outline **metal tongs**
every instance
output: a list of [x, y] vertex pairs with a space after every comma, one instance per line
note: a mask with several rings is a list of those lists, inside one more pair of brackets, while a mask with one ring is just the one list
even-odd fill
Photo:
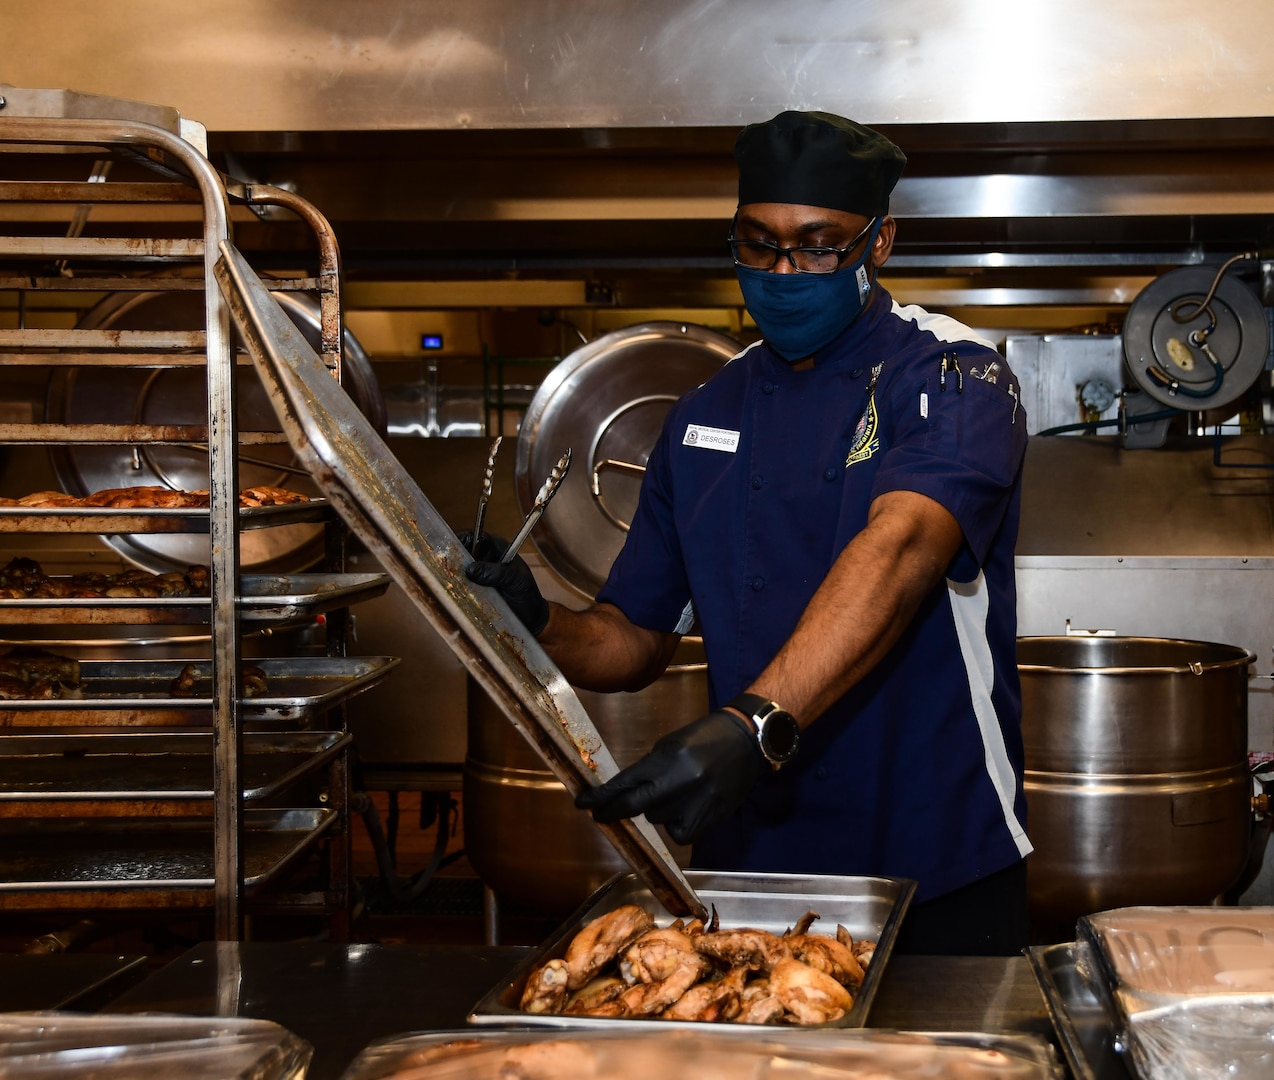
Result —
[[503, 436], [497, 436], [491, 446], [488, 455], [472, 538], [472, 550], [476, 552], [482, 535], [486, 511], [493, 489], [493, 476], [496, 459], [502, 440]]
[[500, 561], [507, 564], [513, 560], [522, 544], [547, 507], [549, 503], [560, 487], [568, 471], [572, 454], [571, 448], [567, 448], [551, 471], [536, 495], [533, 505], [520, 528], [511, 541]]

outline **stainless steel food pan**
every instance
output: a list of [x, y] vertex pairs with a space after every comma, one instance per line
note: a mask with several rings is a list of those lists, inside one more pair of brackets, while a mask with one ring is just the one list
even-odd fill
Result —
[[379, 1040], [364, 1049], [339, 1080], [389, 1080], [433, 1076], [461, 1080], [496, 1080], [516, 1076], [604, 1076], [611, 1080], [649, 1080], [653, 1077], [796, 1077], [846, 1080], [1061, 1080], [1061, 1066], [1048, 1043], [1039, 1036], [977, 1033], [902, 1033], [893, 1031], [821, 1030], [729, 1025], [663, 1025], [661, 1039], [628, 1028], [569, 1032], [472, 1030], [417, 1033]]
[[[80, 661], [80, 697], [45, 700], [15, 700], [0, 702], [0, 726], [18, 726], [60, 719], [64, 722], [103, 720], [101, 712], [136, 712], [147, 710], [167, 713], [211, 711], [213, 705], [210, 661], [192, 661], [197, 677], [191, 696], [174, 695], [172, 685], [187, 664], [181, 660]], [[399, 661], [397, 657], [305, 657], [254, 660], [250, 663], [265, 672], [266, 693], [243, 701], [242, 716], [252, 720], [289, 720], [308, 717], [378, 683]]]
[[[838, 923], [855, 937], [876, 940], [876, 951], [850, 1012], [839, 1020], [819, 1027], [855, 1028], [864, 1026], [903, 918], [915, 891], [915, 882], [901, 878], [717, 872], [687, 870], [685, 875], [703, 901], [718, 913], [721, 928], [750, 927], [781, 934], [811, 909], [820, 915], [812, 931], [834, 934]], [[659, 925], [668, 925], [674, 920], [634, 874], [620, 874], [603, 886], [535, 953], [527, 958], [475, 1005], [468, 1018], [470, 1023], [489, 1025], [544, 1025], [562, 1027], [647, 1026], [665, 1030], [674, 1025], [667, 1021], [610, 1019], [523, 1013], [518, 1005], [529, 974], [548, 960], [563, 956], [571, 939], [590, 921], [626, 904], [639, 904], [652, 914]], [[702, 1028], [708, 1025], [689, 1023], [689, 1027]]]
[[[209, 800], [213, 797], [212, 732], [194, 731], [92, 734], [0, 734], [0, 801], [30, 801], [100, 799], [175, 800]], [[243, 798], [250, 803], [279, 793], [297, 779], [327, 764], [353, 740], [351, 735], [340, 732], [244, 733], [241, 741]]]
[[1033, 946], [1026, 953], [1041, 990], [1063, 1054], [1073, 1080], [1131, 1080], [1133, 1074], [1116, 1048], [1116, 1040], [1108, 1013], [1078, 968], [1075, 942], [1067, 942], [1048, 946]]
[[[0, 894], [76, 890], [213, 890], [214, 880], [212, 817], [147, 819], [96, 817], [92, 818], [0, 819]], [[337, 816], [334, 810], [324, 809], [249, 810], [244, 812], [244, 888], [248, 893], [265, 885], [332, 826]]]
[[[309, 619], [338, 607], [356, 604], [382, 595], [388, 589], [389, 576], [381, 573], [348, 574], [317, 573], [289, 575], [243, 575], [240, 580], [240, 616], [244, 622], [278, 622]], [[21, 624], [77, 625], [82, 624], [115, 625], [197, 625], [209, 623], [211, 606], [209, 597], [170, 597], [162, 598], [82, 598], [54, 599], [38, 598], [0, 599], [0, 625]]]

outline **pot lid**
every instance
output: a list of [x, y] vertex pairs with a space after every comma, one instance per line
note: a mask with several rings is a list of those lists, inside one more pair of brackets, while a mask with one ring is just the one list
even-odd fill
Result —
[[566, 448], [573, 450], [572, 466], [555, 497], [552, 513], [545, 514], [530, 537], [547, 565], [575, 590], [591, 600], [604, 583], [623, 542], [635, 508], [645, 465], [671, 406], [684, 393], [703, 383], [743, 348], [734, 338], [702, 326], [680, 322], [647, 322], [605, 334], [566, 357], [542, 383], [529, 404], [518, 437], [514, 484], [520, 511], [528, 513], [542, 484]]
[[[108, 423], [201, 424], [207, 418], [207, 376], [204, 367], [130, 368], [87, 366], [55, 369], [49, 385], [45, 411], [50, 420], [65, 423]], [[76, 445], [53, 448], [49, 457], [62, 490], [76, 497], [115, 487], [162, 486], [177, 490], [203, 489], [209, 484], [207, 452], [183, 445], [145, 444], [135, 447], [124, 445]], [[77, 329], [193, 329], [203, 326], [204, 300], [201, 290], [120, 292], [109, 294], [78, 321]], [[247, 572], [284, 573], [305, 570], [323, 559], [323, 525], [300, 523], [244, 532], [240, 538], [240, 566]], [[155, 573], [176, 570], [208, 560], [208, 536], [188, 533], [103, 534], [101, 540], [131, 562]], [[306, 471], [298, 467], [289, 447], [266, 444], [241, 451], [239, 467], [240, 487], [263, 486], [283, 487], [311, 496], [319, 493]], [[380, 432], [385, 428], [385, 405], [376, 377], [364, 350], [348, 329], [343, 330], [344, 385], [358, 406]], [[278, 424], [270, 402], [251, 368], [239, 366], [235, 369], [237, 419], [242, 430], [277, 430]], [[307, 294], [281, 291], [271, 295], [314, 348], [321, 342], [321, 315], [318, 300]]]

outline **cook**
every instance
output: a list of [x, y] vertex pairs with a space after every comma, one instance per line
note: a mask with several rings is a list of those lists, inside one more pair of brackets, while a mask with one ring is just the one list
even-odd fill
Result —
[[602, 822], [643, 813], [692, 848], [693, 867], [742, 871], [904, 876], [919, 882], [898, 949], [935, 954], [1014, 954], [1027, 944], [1025, 819], [1013, 560], [1027, 432], [1016, 379], [992, 344], [949, 317], [898, 304], [876, 280], [896, 239], [888, 200], [906, 162], [901, 150], [876, 131], [834, 114], [789, 111], [743, 129], [735, 142], [739, 203], [728, 238], [745, 303], [764, 337], [672, 407], [649, 460], [631, 530], [594, 605], [580, 613], [545, 601], [524, 561], [499, 564], [500, 538], [484, 537], [467, 572], [472, 581], [497, 588], [573, 685], [600, 691], [639, 690], [663, 673], [681, 636], [697, 628], [707, 654], [712, 712], [661, 738], [644, 758], [576, 800]]

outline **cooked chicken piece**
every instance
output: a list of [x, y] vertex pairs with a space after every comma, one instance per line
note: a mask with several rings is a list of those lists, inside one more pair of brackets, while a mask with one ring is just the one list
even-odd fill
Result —
[[561, 959], [552, 959], [531, 973], [527, 980], [520, 1004], [523, 1011], [536, 1014], [553, 1013], [560, 1013], [565, 1006], [567, 998], [567, 967]]
[[246, 698], [258, 697], [266, 694], [268, 687], [265, 672], [258, 667], [248, 667], [242, 670], [241, 681], [242, 694]]
[[248, 507], [278, 505], [310, 501], [309, 497], [283, 488], [264, 486], [255, 486], [241, 490], [239, 497], [241, 506]]
[[31, 508], [41, 508], [73, 505], [76, 501], [74, 497], [58, 491], [42, 491], [23, 496], [16, 501], [18, 505]]
[[27, 596], [34, 599], [63, 599], [75, 596], [75, 588], [67, 580], [46, 579], [37, 583], [34, 582], [28, 585], [25, 591]]
[[204, 565], [192, 565], [185, 571], [185, 577], [192, 591], [198, 594], [206, 593], [209, 587], [210, 569]]
[[182, 597], [190, 594], [190, 586], [185, 574], [177, 572], [168, 572], [158, 576], [155, 583], [161, 596], [170, 597]]
[[769, 971], [780, 960], [791, 958], [792, 954], [786, 939], [762, 930], [744, 928], [737, 930], [701, 934], [694, 939], [695, 948], [701, 953], [720, 961], [731, 967], [743, 966], [752, 970]]
[[794, 959], [785, 959], [775, 964], [769, 975], [769, 990], [783, 1005], [787, 1015], [798, 1024], [807, 1025], [826, 1023], [839, 1019], [853, 1007], [853, 997], [843, 986], [830, 976]]
[[575, 935], [568, 946], [564, 957], [568, 975], [568, 985], [572, 990], [581, 988], [599, 973], [609, 963], [640, 936], [654, 927], [654, 920], [646, 910], [637, 905], [624, 905], [590, 922]]
[[661, 1019], [704, 1022], [730, 1021], [738, 1017], [742, 1007], [741, 996], [749, 973], [746, 968], [733, 968], [721, 978], [697, 983], [660, 1014]]
[[22, 557], [15, 557], [0, 570], [0, 584], [21, 588], [46, 580], [46, 576], [40, 564], [34, 560]]
[[837, 925], [837, 941], [849, 949], [861, 967], [865, 970], [873, 958], [876, 945], [874, 941], [863, 939], [855, 941], [845, 927]]
[[564, 1009], [564, 1013], [572, 1015], [615, 1017], [624, 1015], [624, 1005], [618, 1000], [627, 988], [627, 984], [618, 977], [607, 975], [597, 977], [578, 990], [571, 993]]
[[861, 987], [864, 976], [864, 970], [848, 946], [837, 940], [823, 935], [804, 933], [787, 939], [794, 958], [832, 977], [844, 986]]
[[28, 694], [29, 686], [24, 680], [6, 675], [0, 675], [0, 700], [25, 700]]
[[199, 672], [193, 663], [187, 663], [170, 685], [170, 693], [174, 696], [194, 696], [195, 687], [199, 678]]
[[696, 983], [712, 971], [712, 964], [704, 957], [695, 951], [678, 953], [678, 963], [667, 978], [653, 983], [638, 983], [630, 987], [620, 998], [629, 1016], [638, 1017], [653, 1016], [662, 1012], [679, 999]]
[[43, 679], [54, 679], [70, 686], [78, 686], [80, 679], [79, 665], [76, 660], [35, 647], [17, 646], [0, 655], [0, 674], [29, 683], [37, 682]]
[[810, 909], [800, 918], [794, 927], [785, 932], [785, 936], [799, 936], [808, 932], [813, 923], [822, 917], [816, 912]]
[[619, 964], [620, 973], [627, 984], [660, 982], [669, 977], [683, 962], [686, 955], [697, 955], [693, 940], [674, 926], [662, 929], [653, 929], [640, 936], [624, 953]]
[[[782, 1002], [771, 992], [768, 978], [760, 978], [747, 982], [740, 994], [740, 1010], [735, 1020], [740, 1023], [755, 1024], [772, 1024], [781, 1020], [786, 1012]], [[747, 969], [737, 969], [743, 971], [747, 974]]]

